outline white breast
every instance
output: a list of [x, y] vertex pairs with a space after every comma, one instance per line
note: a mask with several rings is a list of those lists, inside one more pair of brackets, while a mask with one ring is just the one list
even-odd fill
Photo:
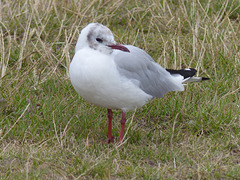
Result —
[[127, 111], [131, 109], [135, 109], [136, 107], [140, 107], [147, 103], [153, 96], [147, 94], [134, 84], [132, 82], [130, 79], [127, 79], [119, 74], [114, 61], [113, 56], [104, 54], [89, 48], [85, 48], [77, 51], [70, 65], [70, 78], [73, 85], [78, 94], [86, 100], [92, 103], [103, 107], [110, 108], [122, 109], [123, 111]]

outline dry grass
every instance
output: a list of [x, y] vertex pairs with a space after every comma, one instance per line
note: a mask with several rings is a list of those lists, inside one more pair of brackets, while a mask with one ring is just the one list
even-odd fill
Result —
[[[240, 41], [239, 24], [240, 5], [238, 0], [225, 0], [221, 2], [208, 0], [200, 1], [161, 1], [153, 0], [141, 1], [99, 0], [87, 1], [29, 0], [23, 1], [11, 0], [2, 0], [0, 4], [0, 173], [1, 179], [237, 179], [240, 175], [239, 161], [240, 157], [240, 102], [239, 98], [240, 92], [240, 58], [239, 47]], [[68, 70], [80, 30], [90, 22], [97, 22], [105, 24], [113, 31], [118, 42], [126, 44], [132, 44], [144, 49], [160, 64], [165, 67], [172, 68], [193, 67], [197, 69], [199, 74], [210, 77], [211, 81], [198, 84], [190, 84], [184, 93], [169, 93], [162, 99], [156, 99], [134, 113], [128, 113], [128, 130], [124, 147], [120, 148], [116, 145], [106, 145], [102, 143], [107, 135], [107, 129], [106, 110], [87, 103], [81, 99], [73, 89], [69, 81]], [[113, 129], [115, 136], [119, 136], [119, 114], [116, 110], [114, 114], [115, 121]]]

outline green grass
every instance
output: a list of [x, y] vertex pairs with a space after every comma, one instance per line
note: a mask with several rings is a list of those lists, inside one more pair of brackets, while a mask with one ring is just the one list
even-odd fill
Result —
[[[240, 74], [240, 30], [240, 3], [236, 0], [213, 1], [208, 0], [200, 1], [158, 1], [154, 0], [140, 1], [101, 1], [97, 0], [89, 1], [46, 1], [20, 1], [0, 1], [0, 138], [0, 179], [236, 179], [240, 177]], [[198, 75], [210, 77], [210, 81], [187, 85], [185, 92], [167, 93], [163, 99], [155, 99], [143, 107], [127, 114], [128, 121], [126, 127], [127, 131], [124, 144], [121, 148], [116, 144], [107, 145], [103, 143], [107, 137], [107, 114], [106, 109], [92, 105], [80, 98], [71, 85], [68, 73], [68, 68], [74, 53], [74, 47], [81, 29], [91, 22], [105, 23], [113, 32], [118, 43], [132, 44], [145, 49], [162, 67], [175, 68], [192, 67], [198, 69]], [[119, 137], [121, 112], [114, 111], [113, 136]]]

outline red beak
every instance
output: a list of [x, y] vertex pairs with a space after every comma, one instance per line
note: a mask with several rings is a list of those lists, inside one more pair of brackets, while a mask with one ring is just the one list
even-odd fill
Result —
[[130, 52], [129, 49], [124, 46], [119, 44], [114, 44], [116, 45], [107, 45], [113, 49], [115, 49], [120, 50], [126, 52]]

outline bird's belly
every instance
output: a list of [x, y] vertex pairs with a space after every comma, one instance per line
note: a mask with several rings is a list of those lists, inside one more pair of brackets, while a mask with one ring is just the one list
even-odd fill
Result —
[[119, 74], [116, 68], [114, 63], [110, 61], [111, 62], [105, 63], [91, 62], [91, 64], [85, 63], [80, 64], [82, 65], [77, 65], [72, 62], [70, 66], [70, 78], [73, 85], [75, 89], [79, 94], [82, 98], [94, 104], [104, 107], [108, 108], [121, 109], [126, 111], [140, 107], [147, 103], [152, 97], [151, 95], [147, 94], [143, 91], [135, 84], [131, 80], [127, 79]]

